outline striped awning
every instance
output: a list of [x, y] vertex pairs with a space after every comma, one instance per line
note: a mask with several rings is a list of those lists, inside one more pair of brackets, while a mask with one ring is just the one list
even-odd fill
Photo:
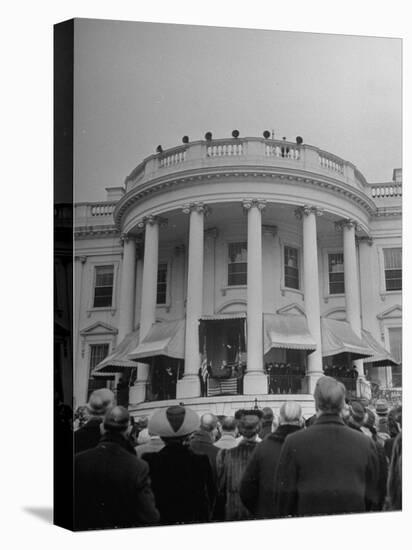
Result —
[[113, 375], [116, 373], [121, 372], [126, 368], [136, 368], [136, 363], [128, 359], [128, 354], [138, 345], [139, 339], [139, 330], [135, 330], [127, 335], [119, 344], [113, 352], [99, 363], [93, 370], [91, 374], [92, 376], [97, 377]]
[[322, 353], [323, 357], [333, 356], [344, 353], [349, 353], [353, 359], [359, 359], [373, 356], [374, 352], [367, 342], [358, 337], [352, 329], [349, 323], [345, 321], [328, 318], [321, 318]]
[[231, 312], [227, 313], [213, 314], [208, 315], [204, 315], [199, 319], [202, 321], [218, 321], [222, 320], [239, 319], [245, 319], [246, 317], [246, 312]]
[[158, 356], [165, 356], [177, 359], [184, 359], [185, 325], [185, 320], [176, 320], [172, 321], [165, 321], [154, 323], [141, 343], [128, 353], [128, 360], [138, 360], [149, 359]]
[[277, 348], [301, 350], [314, 351], [316, 348], [316, 344], [308, 329], [306, 317], [299, 315], [272, 314], [264, 313], [264, 355], [272, 348]]
[[390, 353], [390, 352], [385, 349], [383, 345], [378, 342], [372, 335], [371, 333], [365, 330], [362, 330], [362, 336], [364, 341], [371, 347], [374, 352], [373, 356], [366, 358], [364, 362], [371, 366], [377, 367], [382, 366], [398, 366], [399, 364]]

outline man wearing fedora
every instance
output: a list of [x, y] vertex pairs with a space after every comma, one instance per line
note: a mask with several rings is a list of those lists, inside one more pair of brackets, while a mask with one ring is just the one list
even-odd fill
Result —
[[110, 409], [105, 415], [103, 421], [103, 435], [98, 446], [75, 455], [74, 477], [75, 530], [83, 530], [122, 527], [132, 527], [157, 524], [159, 515], [150, 486], [149, 471], [147, 463], [137, 458], [133, 447], [128, 440], [128, 433], [130, 429], [130, 419], [128, 411], [123, 407], [117, 406]]
[[187, 407], [177, 405], [163, 409], [157, 410], [149, 420], [149, 431], [160, 436], [165, 445], [163, 449], [155, 453], [142, 454], [142, 458], [149, 463], [153, 492], [155, 496], [156, 506], [160, 513], [160, 524], [179, 524], [201, 522], [206, 522], [211, 519], [215, 500], [215, 487], [213, 475], [208, 456], [204, 454], [195, 454], [188, 445], [188, 436], [199, 428], [200, 419], [196, 412]]
[[74, 441], [75, 453], [81, 452], [94, 447], [98, 444], [101, 436], [101, 426], [105, 413], [114, 405], [114, 395], [112, 391], [106, 388], [101, 388], [91, 393], [87, 405], [87, 413], [89, 417], [86, 423], [80, 428], [74, 432]]

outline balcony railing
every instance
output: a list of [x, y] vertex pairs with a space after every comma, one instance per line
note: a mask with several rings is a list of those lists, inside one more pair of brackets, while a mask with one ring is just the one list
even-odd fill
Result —
[[114, 224], [113, 213], [116, 203], [117, 202], [97, 202], [95, 203], [80, 203], [75, 206], [75, 225], [89, 226], [104, 225], [109, 225]]
[[389, 183], [387, 184], [378, 184], [370, 186], [370, 194], [373, 199], [401, 198], [402, 196], [402, 183]]
[[241, 138], [215, 139], [207, 141], [197, 141], [189, 143], [160, 152], [147, 158], [133, 170], [126, 180], [126, 192], [153, 179], [167, 175], [188, 170], [231, 166], [254, 165], [266, 168], [277, 167], [295, 168], [301, 170], [319, 174], [323, 176], [328, 175], [334, 179], [346, 183], [363, 190], [367, 187], [366, 180], [353, 164], [344, 160], [337, 156], [309, 145], [282, 140], [269, 139], [252, 137]]

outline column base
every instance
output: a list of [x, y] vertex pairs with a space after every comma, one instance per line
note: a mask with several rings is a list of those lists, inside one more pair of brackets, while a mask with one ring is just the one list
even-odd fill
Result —
[[302, 390], [303, 392], [308, 394], [313, 395], [317, 382], [324, 374], [323, 372], [314, 372], [312, 373], [307, 373], [305, 377], [302, 382]]
[[145, 381], [142, 381], [138, 382], [129, 388], [129, 405], [136, 405], [145, 401], [146, 395], [146, 383]]
[[182, 379], [177, 381], [176, 390], [176, 398], [178, 399], [196, 397], [200, 397], [201, 392], [200, 387], [200, 381], [198, 375], [185, 375]]
[[244, 377], [243, 382], [243, 391], [244, 395], [268, 395], [268, 384], [267, 377], [264, 373], [256, 372], [247, 372]]

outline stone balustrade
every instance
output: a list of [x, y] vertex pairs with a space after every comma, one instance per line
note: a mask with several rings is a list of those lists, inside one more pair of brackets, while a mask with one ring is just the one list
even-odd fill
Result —
[[343, 161], [337, 157], [327, 154], [323, 152], [319, 152], [319, 163], [321, 167], [333, 172], [336, 172], [340, 174], [344, 174], [344, 161]]
[[102, 202], [84, 203], [79, 203], [75, 205], [75, 220], [82, 220], [82, 225], [86, 226], [109, 225], [114, 224], [113, 213], [117, 202]]
[[90, 206], [90, 215], [94, 217], [97, 216], [110, 216], [114, 213], [113, 212], [115, 205], [115, 203], [95, 203], [91, 205]]
[[385, 184], [376, 184], [370, 185], [370, 196], [374, 199], [401, 198], [402, 196], [402, 183], [387, 183]]
[[181, 173], [187, 170], [214, 168], [229, 166], [255, 165], [266, 169], [275, 168], [283, 168], [307, 171], [324, 177], [328, 176], [334, 179], [364, 190], [367, 185], [365, 178], [352, 164], [334, 155], [307, 144], [299, 144], [289, 141], [251, 137], [239, 138], [214, 139], [206, 141], [195, 141], [157, 153], [146, 158], [133, 171], [126, 179], [126, 192], [146, 183], [151, 180], [164, 176]]

